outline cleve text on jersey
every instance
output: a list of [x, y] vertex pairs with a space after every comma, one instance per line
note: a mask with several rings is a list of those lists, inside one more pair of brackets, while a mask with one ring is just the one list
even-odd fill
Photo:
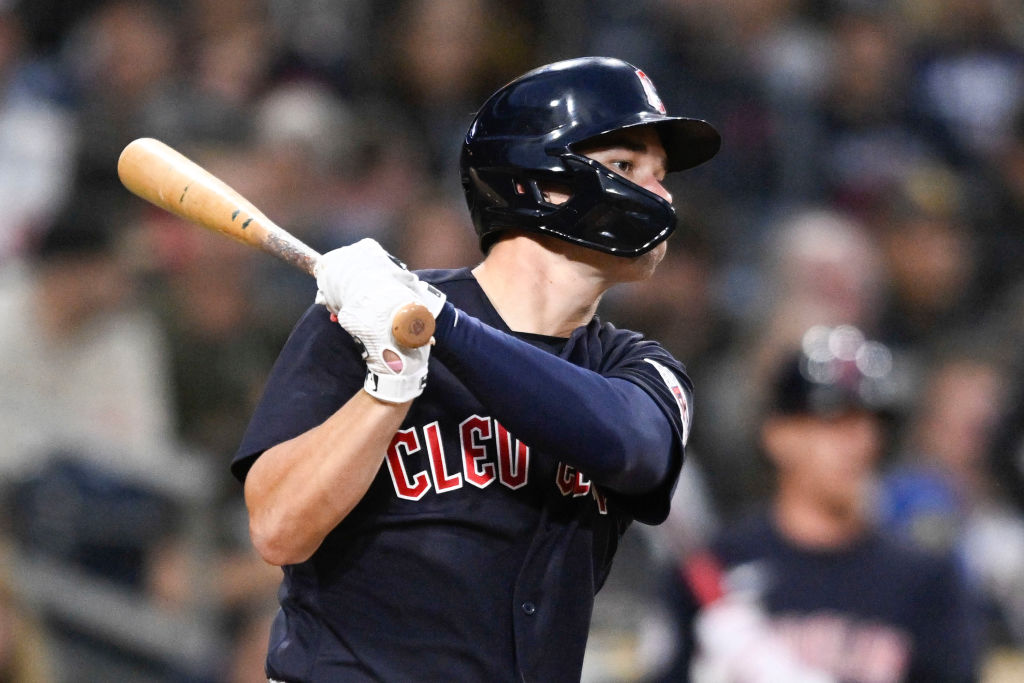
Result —
[[[517, 439], [495, 419], [474, 414], [459, 425], [460, 467], [451, 467], [446, 458], [440, 424], [436, 421], [421, 427], [412, 427], [398, 431], [388, 447], [384, 463], [398, 497], [405, 500], [418, 501], [431, 491], [442, 494], [460, 489], [467, 484], [483, 489], [497, 482], [511, 490], [521, 489], [529, 482], [530, 447]], [[607, 514], [607, 499], [584, 474], [571, 466], [559, 463], [554, 483], [563, 496], [579, 497], [592, 495], [601, 514]]]

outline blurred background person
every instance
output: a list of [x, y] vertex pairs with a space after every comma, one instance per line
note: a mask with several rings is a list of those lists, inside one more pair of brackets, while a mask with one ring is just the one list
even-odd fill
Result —
[[57, 73], [53, 62], [33, 52], [22, 19], [11, 1], [0, 2], [0, 204], [5, 208], [0, 217], [0, 263], [19, 254], [27, 247], [35, 232], [53, 218], [58, 208], [72, 191], [73, 157], [78, 135], [75, 125], [75, 113], [67, 101], [68, 94]]
[[953, 169], [941, 164], [927, 163], [910, 168], [879, 205], [877, 219], [871, 223], [883, 250], [888, 292], [881, 318], [879, 336], [908, 356], [936, 341], [940, 330], [971, 326], [981, 322], [980, 315], [984, 308], [978, 305], [988, 293], [977, 288], [980, 271], [980, 252], [975, 228], [971, 223], [965, 207], [967, 200], [965, 183]]
[[848, 322], [868, 331], [875, 327], [885, 287], [881, 250], [862, 222], [842, 212], [826, 208], [802, 207], [776, 224], [758, 266], [759, 292], [750, 317], [737, 323], [723, 345], [691, 371], [702, 385], [702, 410], [695, 410], [694, 440], [723, 514], [728, 517], [741, 513], [751, 500], [764, 495], [768, 480], [763, 461], [755, 457], [759, 428], [757, 411], [764, 401], [768, 380], [781, 358], [799, 343], [805, 331], [814, 324], [836, 325]]
[[679, 659], [667, 680], [794, 681], [973, 681], [979, 676], [977, 616], [965, 582], [951, 555], [925, 554], [880, 533], [873, 513], [875, 476], [887, 448], [883, 412], [892, 393], [891, 352], [852, 326], [814, 326], [803, 337], [802, 348], [775, 366], [760, 431], [761, 446], [775, 473], [775, 489], [761, 510], [723, 529], [704, 553], [690, 553], [674, 576], [681, 629]]
[[427, 173], [447, 192], [457, 192], [460, 186], [456, 170], [459, 147], [472, 113], [489, 94], [506, 82], [519, 66], [527, 68], [537, 65], [530, 53], [535, 38], [525, 20], [528, 2], [510, 11], [508, 4], [480, 0], [402, 0], [396, 3], [377, 4], [374, 22], [379, 32], [390, 37], [390, 46], [372, 66], [371, 79], [362, 85], [388, 104], [380, 113], [412, 132], [413, 144]]
[[1013, 503], [1009, 487], [996, 479], [991, 454], [1009, 395], [1005, 369], [985, 351], [967, 346], [941, 350], [928, 364], [927, 376], [895, 459], [882, 481], [879, 510], [881, 523], [906, 540], [928, 550], [955, 553], [985, 613], [985, 641], [995, 653], [1024, 644], [1024, 516]]
[[[122, 234], [117, 231], [116, 211], [78, 196], [67, 204], [29, 247], [25, 266], [5, 268], [0, 297], [0, 310], [6, 322], [0, 329], [0, 378], [4, 440], [0, 446], [0, 497], [13, 554], [22, 559], [47, 562], [144, 596], [146, 576], [156, 545], [176, 530], [176, 508], [157, 483], [179, 473], [177, 456], [170, 447], [175, 422], [168, 373], [168, 350], [158, 322], [139, 297], [127, 264], [121, 257]], [[66, 642], [84, 643], [89, 640], [68, 624], [46, 624]]]
[[77, 451], [100, 467], [128, 469], [158, 462], [165, 457], [174, 419], [168, 380], [167, 346], [154, 317], [137, 295], [129, 269], [118, 253], [121, 244], [109, 207], [78, 198], [69, 202], [32, 243], [26, 266], [4, 268], [0, 300], [5, 322], [0, 331], [0, 376], [6, 390], [2, 396], [3, 443], [0, 447], [0, 470], [10, 477], [22, 476], [46, 464], [48, 456], [67, 449]]

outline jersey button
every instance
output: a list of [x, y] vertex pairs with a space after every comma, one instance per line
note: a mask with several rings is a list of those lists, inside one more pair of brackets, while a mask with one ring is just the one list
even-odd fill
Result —
[[527, 601], [522, 604], [522, 609], [525, 614], [529, 615], [533, 615], [536, 611], [536, 606], [533, 602]]

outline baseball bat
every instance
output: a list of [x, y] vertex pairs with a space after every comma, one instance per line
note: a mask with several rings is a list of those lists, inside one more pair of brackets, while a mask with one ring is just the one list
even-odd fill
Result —
[[[255, 205], [214, 175], [169, 146], [153, 138], [140, 138], [128, 143], [118, 159], [118, 175], [125, 187], [139, 197], [182, 218], [218, 232], [270, 254], [311, 275], [320, 255], [299, 239], [267, 218]], [[418, 303], [410, 303], [399, 310], [392, 322], [394, 338], [402, 346], [413, 348], [427, 344], [434, 332], [435, 321], [426, 308]]]

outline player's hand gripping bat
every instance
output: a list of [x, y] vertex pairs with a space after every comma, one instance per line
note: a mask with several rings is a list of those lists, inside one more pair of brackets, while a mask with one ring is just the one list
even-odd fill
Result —
[[[118, 161], [118, 174], [125, 187], [143, 199], [180, 217], [221, 233], [279, 258], [311, 275], [320, 255], [306, 244], [270, 220], [248, 200], [211, 173], [160, 141], [150, 138], [139, 138], [128, 144], [122, 152]], [[395, 340], [402, 346], [414, 348], [428, 343], [435, 329], [435, 321], [427, 308], [418, 303], [411, 303], [399, 310], [392, 322]]]

